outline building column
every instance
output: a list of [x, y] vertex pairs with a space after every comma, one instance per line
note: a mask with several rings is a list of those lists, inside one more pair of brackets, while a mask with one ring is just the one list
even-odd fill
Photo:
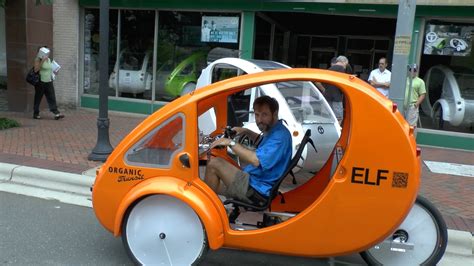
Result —
[[[7, 71], [8, 75], [7, 82], [7, 94], [8, 108], [10, 111], [27, 112], [33, 112], [34, 89], [30, 84], [26, 83], [25, 78], [29, 69], [33, 66], [38, 47], [45, 45], [52, 47], [53, 41], [53, 27], [52, 6], [48, 5], [36, 5], [34, 0], [28, 0], [24, 1], [7, 1], [5, 9], [6, 43]], [[54, 52], [53, 48], [52, 57]]]
[[241, 53], [240, 57], [244, 59], [249, 59], [253, 58], [254, 47], [255, 27], [255, 12], [247, 11], [242, 11], [242, 17], [240, 43], [240, 49]]

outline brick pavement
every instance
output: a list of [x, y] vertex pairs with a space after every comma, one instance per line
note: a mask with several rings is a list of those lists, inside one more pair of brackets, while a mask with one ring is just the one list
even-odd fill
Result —
[[[78, 109], [64, 111], [66, 119], [55, 121], [50, 113], [43, 111], [41, 120], [33, 120], [30, 113], [24, 113], [0, 111], [0, 117], [6, 117], [14, 119], [21, 123], [21, 127], [0, 131], [0, 162], [9, 163], [75, 173], [81, 173], [102, 163], [90, 161], [86, 159], [94, 147], [97, 140], [97, 128], [96, 123], [98, 110]], [[474, 178], [469, 177], [432, 173], [423, 163], [422, 176], [422, 184], [420, 193], [436, 205], [443, 215], [449, 228], [463, 231], [474, 232]], [[111, 122], [109, 132], [111, 145], [115, 147], [123, 137], [145, 118], [146, 116], [122, 113], [110, 112], [109, 117]], [[474, 152], [426, 147], [422, 147], [422, 159], [426, 160], [474, 165]]]

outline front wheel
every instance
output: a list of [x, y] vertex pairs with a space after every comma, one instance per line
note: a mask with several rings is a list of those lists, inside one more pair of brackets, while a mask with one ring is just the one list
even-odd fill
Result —
[[444, 254], [447, 244], [447, 230], [445, 222], [440, 213], [428, 200], [418, 195], [416, 202], [403, 222], [399, 227], [392, 235], [382, 242], [368, 250], [361, 253], [362, 258], [370, 265], [436, 265]]
[[127, 252], [134, 262], [139, 265], [192, 265], [197, 263], [201, 259], [208, 248], [206, 235], [200, 219], [193, 209], [184, 202], [176, 198], [166, 195], [152, 195], [141, 200], [135, 205], [129, 209], [122, 224], [122, 239]]

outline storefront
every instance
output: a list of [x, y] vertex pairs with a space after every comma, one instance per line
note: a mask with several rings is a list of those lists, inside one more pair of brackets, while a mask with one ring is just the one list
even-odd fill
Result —
[[[196, 3], [189, 1], [159, 2], [111, 1], [110, 17], [109, 80], [109, 103], [112, 109], [135, 112], [150, 113], [193, 86], [201, 70], [206, 64], [205, 57], [212, 48], [221, 47], [239, 51], [240, 57], [275, 60], [296, 67], [327, 68], [330, 58], [343, 53], [349, 58], [354, 74], [365, 80], [380, 58], [385, 57], [391, 62], [397, 15], [397, 5], [384, 5], [317, 3], [305, 1], [208, 1]], [[414, 24], [412, 57], [420, 67], [420, 77], [424, 78], [429, 69], [433, 66], [441, 64], [454, 69], [474, 69], [474, 56], [470, 51], [474, 7], [418, 5]], [[81, 106], [97, 108], [98, 79], [97, 74], [99, 0], [80, 0], [83, 33], [82, 62], [79, 84], [81, 95]], [[426, 80], [429, 97], [424, 103], [419, 124], [421, 128], [473, 133], [469, 103], [471, 87], [465, 85], [460, 93], [466, 98], [466, 118], [456, 126], [447, 122], [448, 116], [440, 122], [440, 112], [449, 112], [439, 104], [435, 104], [442, 94], [441, 89], [434, 89], [435, 82]], [[426, 43], [433, 29], [443, 30], [445, 25], [458, 25], [453, 28], [462, 35], [455, 44], [461, 51], [447, 52], [451, 39], [442, 41], [440, 37], [436, 45]], [[463, 82], [469, 84], [470, 74], [463, 73]], [[437, 79], [437, 71], [433, 70], [430, 78]], [[436, 52], [427, 53], [428, 46]]]
[[[221, 12], [217, 13], [198, 11], [141, 10], [135, 9], [111, 9], [109, 17], [109, 61], [108, 92], [111, 99], [120, 101], [122, 107], [130, 104], [143, 107], [131, 111], [149, 113], [184, 93], [194, 89], [201, 70], [207, 65], [207, 58], [209, 53], [213, 48], [220, 47], [235, 51], [239, 51], [241, 19], [241, 12]], [[86, 7], [83, 10], [83, 42], [82, 53], [83, 63], [79, 89], [83, 88], [82, 106], [93, 105], [99, 90], [98, 62], [99, 54], [99, 9]]]

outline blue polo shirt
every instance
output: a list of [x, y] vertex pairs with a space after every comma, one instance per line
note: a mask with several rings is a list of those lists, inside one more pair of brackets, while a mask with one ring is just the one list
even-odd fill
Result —
[[287, 128], [283, 125], [280, 119], [270, 130], [267, 134], [265, 134], [256, 151], [256, 155], [260, 163], [258, 167], [256, 167], [251, 164], [247, 165], [243, 170], [249, 174], [249, 182], [250, 186], [261, 194], [267, 196], [269, 196], [271, 188], [274, 184], [287, 168], [291, 159], [292, 151], [292, 138], [290, 133]]

